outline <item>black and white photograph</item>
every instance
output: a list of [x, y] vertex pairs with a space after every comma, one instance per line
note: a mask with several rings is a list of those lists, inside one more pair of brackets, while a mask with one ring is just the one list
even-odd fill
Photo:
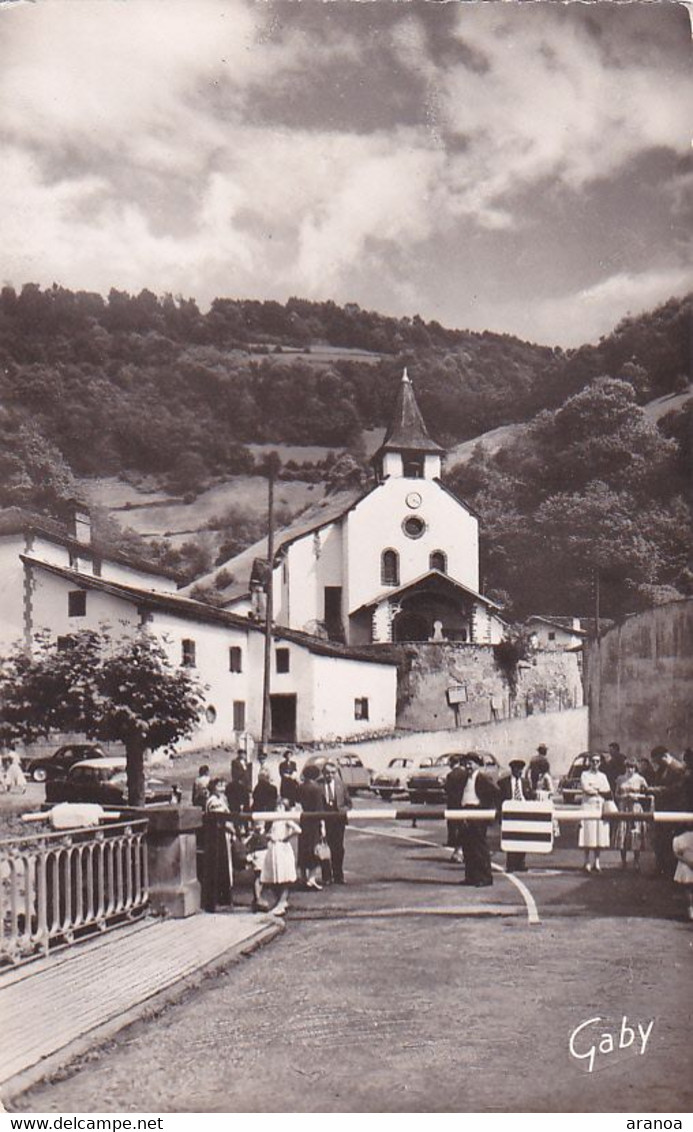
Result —
[[693, 1105], [693, 714], [692, 11], [670, 0], [0, 0], [0, 1110], [14, 1115], [119, 1114], [134, 1128], [163, 1128], [184, 1114], [416, 1114], [587, 1114], [620, 1129], [683, 1128]]

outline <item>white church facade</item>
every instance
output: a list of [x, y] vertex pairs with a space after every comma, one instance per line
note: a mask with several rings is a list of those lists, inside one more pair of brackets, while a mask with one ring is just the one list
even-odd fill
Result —
[[[384, 644], [393, 642], [449, 640], [474, 644], [495, 644], [503, 638], [503, 624], [498, 606], [479, 592], [479, 540], [477, 515], [443, 485], [440, 478], [443, 450], [428, 434], [405, 369], [389, 430], [373, 459], [376, 483], [333, 513], [328, 506], [314, 524], [286, 530], [278, 536], [273, 566], [273, 599], [276, 624], [318, 634], [352, 645]], [[237, 579], [246, 576], [246, 587], [231, 597], [228, 608], [245, 613], [259, 612], [257, 560], [266, 557], [266, 542], [242, 554], [224, 565]]]
[[[428, 435], [405, 369], [389, 429], [373, 458], [375, 483], [322, 502], [317, 518], [300, 520], [278, 535], [272, 566], [274, 615], [270, 667], [271, 741], [311, 743], [392, 732], [396, 725], [397, 659], [389, 645], [410, 642], [443, 642], [490, 646], [502, 640], [504, 626], [497, 606], [479, 592], [478, 516], [440, 482], [443, 449]], [[175, 580], [145, 563], [100, 551], [92, 541], [88, 511], [74, 508], [68, 525], [16, 510], [0, 513], [0, 655], [19, 639], [29, 648], [36, 633], [46, 630], [57, 639], [107, 622], [115, 635], [145, 627], [164, 641], [171, 663], [189, 668], [205, 688], [206, 708], [189, 746], [196, 748], [236, 742], [242, 733], [260, 737], [263, 693], [264, 605], [268, 570], [266, 542], [254, 545], [225, 565], [235, 580], [225, 608], [210, 606], [177, 589]]]

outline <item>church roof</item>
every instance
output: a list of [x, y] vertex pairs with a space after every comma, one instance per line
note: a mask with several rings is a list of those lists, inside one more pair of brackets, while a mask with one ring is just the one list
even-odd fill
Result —
[[[372, 485], [367, 488], [360, 487], [345, 490], [326, 497], [299, 516], [288, 526], [275, 532], [275, 564], [278, 555], [293, 542], [334, 522], [338, 521], [378, 485]], [[233, 580], [219, 592], [225, 603], [230, 603], [247, 596], [255, 560], [267, 561], [267, 538], [264, 537], [235, 556], [216, 566], [214, 570], [183, 587], [183, 592], [188, 593], [197, 586], [211, 582], [220, 569], [225, 569], [233, 576]]]
[[399, 587], [389, 587], [361, 606], [360, 609], [367, 610], [384, 601], [403, 597], [416, 590], [424, 588], [426, 584], [433, 582], [442, 587], [458, 591], [491, 608], [497, 610], [501, 608], [496, 602], [466, 586], [448, 575], [434, 569]]
[[429, 436], [416, 400], [412, 384], [405, 367], [391, 421], [377, 455], [389, 451], [405, 451], [441, 453], [445, 450]]

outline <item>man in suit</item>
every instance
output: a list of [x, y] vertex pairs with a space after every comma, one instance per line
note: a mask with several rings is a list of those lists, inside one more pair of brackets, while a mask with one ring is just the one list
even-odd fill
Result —
[[[493, 882], [487, 836], [488, 822], [484, 821], [461, 822], [461, 841], [465, 867], [465, 885], [477, 887], [491, 886]], [[497, 788], [482, 771], [483, 759], [475, 752], [469, 752], [464, 756], [462, 765], [468, 770], [468, 776], [462, 794], [462, 809], [497, 809], [499, 796]]]
[[331, 853], [332, 881], [336, 884], [345, 885], [343, 869], [344, 855], [344, 837], [347, 819], [346, 815], [352, 804], [347, 790], [334, 764], [327, 762], [323, 768], [323, 794], [325, 810], [333, 811], [334, 815], [325, 819], [325, 837]]
[[283, 753], [278, 769], [280, 780], [280, 794], [282, 798], [286, 799], [291, 803], [297, 802], [299, 791], [299, 785], [297, 777], [297, 765], [292, 756], [291, 750], [287, 748]]
[[[533, 796], [528, 778], [523, 779], [523, 772], [526, 765], [523, 759], [514, 759], [509, 762], [510, 774], [501, 778], [498, 783], [500, 802], [511, 800], [518, 802], [530, 801]], [[523, 872], [527, 870], [525, 852], [507, 852], [506, 857], [506, 872]]]
[[[658, 745], [651, 750], [650, 758], [655, 770], [653, 783], [648, 789], [648, 793], [654, 795], [656, 811], [684, 811], [687, 805], [686, 772], [685, 766], [671, 754], [666, 746]], [[676, 860], [672, 846], [673, 838], [687, 827], [655, 822], [653, 829], [653, 846], [657, 869], [660, 874], [672, 878], [676, 869]]]
[[258, 771], [258, 781], [254, 789], [252, 797], [252, 811], [265, 812], [276, 810], [278, 799], [278, 792], [276, 786], [271, 782], [269, 771], [263, 768]]
[[239, 749], [235, 757], [230, 764], [231, 775], [226, 790], [226, 795], [231, 813], [247, 811], [250, 806], [250, 797], [252, 786], [252, 769], [243, 750]]
[[[449, 759], [450, 769], [445, 781], [446, 808], [452, 810], [461, 808], [463, 791], [468, 777], [468, 772], [460, 764], [460, 759], [454, 755]], [[447, 821], [447, 845], [453, 849], [451, 860], [456, 863], [462, 863], [461, 827], [462, 823], [458, 821]]]
[[615, 793], [617, 779], [625, 773], [626, 765], [626, 756], [621, 752], [619, 742], [613, 741], [608, 744], [608, 757], [604, 770], [611, 787], [612, 793]]

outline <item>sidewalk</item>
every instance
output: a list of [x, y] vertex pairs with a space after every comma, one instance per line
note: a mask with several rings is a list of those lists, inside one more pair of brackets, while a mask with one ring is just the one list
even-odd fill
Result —
[[277, 919], [236, 910], [233, 914], [198, 914], [188, 918], [167, 920], [148, 919], [0, 974], [0, 1095], [5, 1101], [115, 1034], [125, 1026], [176, 998], [210, 971], [268, 941], [284, 928]]

